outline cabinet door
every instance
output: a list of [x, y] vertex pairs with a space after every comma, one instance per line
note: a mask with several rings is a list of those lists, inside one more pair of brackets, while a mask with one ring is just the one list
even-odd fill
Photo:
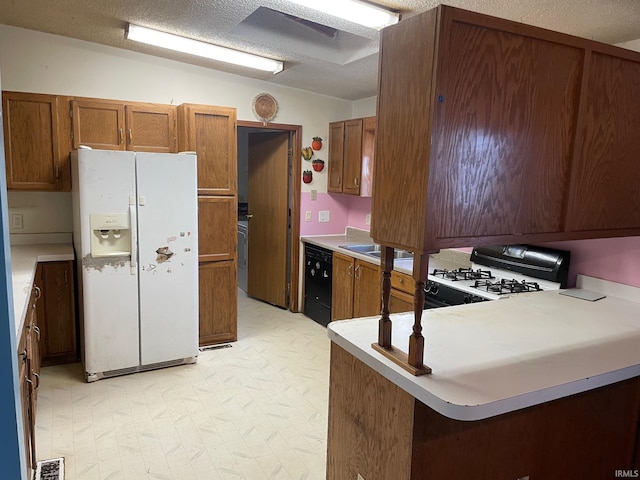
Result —
[[360, 196], [369, 197], [372, 195], [373, 176], [373, 169], [375, 154], [376, 118], [375, 116], [363, 118], [362, 145], [361, 172]]
[[197, 153], [198, 190], [199, 194], [219, 195], [235, 195], [237, 188], [237, 147], [236, 124], [236, 109], [203, 105], [183, 104], [178, 107], [179, 137], [179, 150], [184, 151], [193, 151]]
[[342, 193], [343, 189], [343, 175], [344, 153], [344, 139], [345, 121], [329, 123], [329, 155], [328, 159], [329, 165], [328, 192]]
[[177, 107], [172, 105], [151, 104], [143, 103], [125, 104], [126, 134], [126, 140], [127, 150], [164, 153], [177, 153]]
[[58, 100], [57, 96], [26, 93], [3, 92], [4, 130], [6, 165], [7, 188], [17, 190], [49, 191], [70, 189], [70, 169], [68, 160], [63, 161], [61, 153], [58, 123]]
[[391, 314], [392, 313], [413, 312], [414, 308], [414, 299], [413, 295], [407, 293], [396, 289], [391, 289], [390, 294], [389, 310]]
[[381, 310], [381, 281], [380, 266], [356, 259], [355, 262], [355, 279], [353, 293], [353, 317], [356, 318], [380, 314]]
[[27, 346], [27, 339], [30, 329], [24, 328], [21, 335], [18, 346], [18, 362], [19, 374], [18, 378], [19, 382], [22, 411], [22, 420], [24, 437], [25, 455], [28, 474], [27, 478], [31, 478], [32, 465], [31, 442], [34, 435], [31, 421], [32, 417], [30, 391], [31, 391], [31, 381], [28, 375], [30, 367]]
[[363, 121], [361, 118], [347, 121], [344, 122], [344, 154], [343, 177], [343, 193], [356, 195], [360, 195], [362, 159], [362, 147]]
[[43, 313], [40, 325], [42, 338], [40, 351], [43, 365], [50, 365], [75, 362], [77, 358], [76, 341], [76, 329], [73, 286], [73, 262], [69, 261], [41, 263], [42, 273], [42, 279], [43, 301], [40, 309]]
[[332, 298], [331, 311], [332, 321], [344, 319], [353, 318], [353, 301], [354, 279], [354, 258], [334, 252], [333, 256], [332, 271]]
[[199, 261], [209, 261], [236, 260], [237, 224], [237, 205], [235, 197], [220, 197], [198, 196], [198, 249]]
[[226, 342], [235, 341], [237, 337], [237, 280], [236, 263], [232, 261], [223, 261], [221, 262], [207, 262], [199, 264], [199, 342], [200, 346]]
[[640, 159], [638, 155], [640, 148], [640, 62], [596, 52], [591, 52], [585, 98], [585, 119], [577, 155], [572, 168], [572, 178], [567, 217], [567, 231], [619, 231], [640, 227]]
[[124, 126], [125, 122], [124, 109], [124, 104], [94, 99], [72, 100], [72, 114], [73, 148], [77, 149], [80, 145], [85, 145], [95, 149], [116, 150], [126, 150]]

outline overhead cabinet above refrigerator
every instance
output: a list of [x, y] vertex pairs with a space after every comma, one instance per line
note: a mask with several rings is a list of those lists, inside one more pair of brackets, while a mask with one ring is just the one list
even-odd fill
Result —
[[164, 154], [80, 149], [72, 153], [73, 180], [74, 242], [78, 264], [83, 361], [87, 382], [104, 377], [196, 361], [198, 350], [198, 264], [196, 158], [193, 154]]

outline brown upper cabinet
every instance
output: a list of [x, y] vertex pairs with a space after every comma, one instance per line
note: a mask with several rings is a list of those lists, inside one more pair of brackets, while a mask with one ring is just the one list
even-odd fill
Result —
[[177, 107], [172, 105], [141, 103], [125, 103], [109, 100], [76, 98], [71, 102], [72, 118], [72, 143], [74, 149], [82, 145], [97, 149], [143, 151], [147, 152], [168, 153], [177, 152]]
[[343, 193], [362, 196], [371, 196], [373, 173], [373, 156], [375, 139], [376, 117], [368, 117], [329, 123], [329, 175], [328, 192]]
[[52, 95], [12, 92], [3, 92], [4, 131], [7, 187], [12, 190], [70, 191], [70, 170], [67, 144], [65, 153], [65, 137], [60, 137], [59, 120], [59, 104], [58, 97]]
[[236, 120], [236, 109], [232, 108], [190, 104], [183, 104], [178, 107], [179, 127], [179, 147], [181, 151], [197, 151], [198, 163], [198, 193], [209, 195], [235, 195], [237, 187]]
[[375, 174], [371, 234], [376, 242], [417, 252], [433, 252], [446, 247], [526, 242], [536, 242], [640, 234], [640, 165], [637, 153], [640, 149], [640, 54], [630, 51], [542, 29], [441, 5], [381, 31]]

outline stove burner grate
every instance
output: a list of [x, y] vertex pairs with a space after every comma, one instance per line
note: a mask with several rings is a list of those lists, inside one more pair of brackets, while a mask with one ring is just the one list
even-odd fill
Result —
[[432, 274], [433, 276], [454, 281], [473, 280], [490, 279], [494, 278], [490, 271], [478, 269], [477, 271], [470, 268], [459, 268], [455, 270], [441, 269], [434, 269]]
[[535, 291], [542, 291], [542, 289], [537, 282], [519, 281], [515, 279], [507, 280], [503, 279], [499, 281], [493, 282], [486, 280], [476, 280], [474, 287], [478, 289], [497, 294], [507, 294], [528, 292]]

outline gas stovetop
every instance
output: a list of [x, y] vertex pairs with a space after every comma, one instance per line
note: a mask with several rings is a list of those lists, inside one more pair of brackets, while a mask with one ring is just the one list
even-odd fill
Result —
[[447, 305], [452, 305], [507, 298], [515, 294], [560, 289], [566, 285], [569, 257], [569, 252], [525, 245], [476, 247], [471, 254], [472, 264], [471, 268], [459, 268], [454, 270], [436, 269], [429, 274], [425, 288], [426, 296], [435, 303], [441, 302]]

